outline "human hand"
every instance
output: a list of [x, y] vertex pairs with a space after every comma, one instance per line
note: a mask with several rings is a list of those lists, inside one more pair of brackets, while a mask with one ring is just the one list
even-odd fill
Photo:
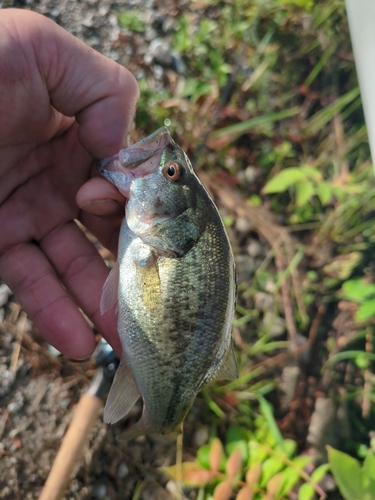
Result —
[[123, 199], [117, 190], [104, 179], [94, 178], [87, 183], [91, 176], [94, 158], [105, 158], [117, 153], [126, 143], [138, 95], [138, 87], [132, 75], [124, 68], [99, 54], [43, 16], [26, 11], [6, 9], [0, 12], [0, 275], [13, 291], [24, 309], [46, 340], [69, 357], [83, 358], [91, 354], [95, 346], [93, 334], [78, 308], [82, 309], [117, 351], [121, 352], [114, 312], [110, 311], [102, 318], [99, 307], [103, 284], [108, 274], [107, 267], [94, 247], [73, 220], [78, 219], [108, 248], [116, 254], [119, 227], [123, 214]]

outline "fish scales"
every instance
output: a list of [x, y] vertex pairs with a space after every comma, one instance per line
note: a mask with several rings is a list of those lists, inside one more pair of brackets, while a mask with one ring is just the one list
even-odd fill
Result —
[[[216, 207], [194, 172], [184, 152], [174, 143], [166, 129], [160, 129], [160, 152], [152, 152], [153, 165], [143, 168], [142, 174], [122, 183], [122, 192], [128, 197], [127, 214], [122, 224], [119, 243], [118, 314], [118, 329], [124, 352], [122, 376], [127, 379], [120, 382], [115, 379], [108, 403], [107, 421], [114, 421], [130, 410], [127, 400], [143, 397], [144, 408], [141, 420], [127, 434], [127, 438], [142, 434], [172, 434], [178, 431], [200, 388], [214, 378], [236, 378], [237, 370], [232, 348], [231, 329], [236, 297], [236, 284], [233, 257], [224, 226]], [[167, 165], [175, 165], [177, 160], [186, 171], [179, 185], [164, 179]], [[130, 399], [126, 394], [125, 382], [131, 380], [134, 393]], [[112, 173], [102, 169], [101, 173], [117, 185]], [[156, 171], [164, 171], [164, 177], [156, 176]], [[150, 148], [152, 135], [146, 147]]]

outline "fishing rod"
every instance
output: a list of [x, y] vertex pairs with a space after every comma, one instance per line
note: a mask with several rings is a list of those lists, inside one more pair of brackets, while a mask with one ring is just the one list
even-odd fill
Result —
[[95, 375], [86, 393], [82, 395], [74, 411], [73, 417], [55, 459], [48, 477], [39, 497], [39, 500], [60, 500], [62, 497], [76, 465], [81, 457], [86, 442], [98, 417], [118, 366], [119, 360], [110, 345], [103, 338], [99, 343], [93, 357], [94, 357], [97, 367]]

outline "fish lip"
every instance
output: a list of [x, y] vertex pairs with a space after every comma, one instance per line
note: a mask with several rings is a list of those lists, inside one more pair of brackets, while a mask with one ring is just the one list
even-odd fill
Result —
[[96, 167], [101, 174], [105, 177], [109, 178], [108, 171], [116, 171], [124, 173], [133, 177], [143, 177], [154, 172], [155, 166], [149, 160], [154, 157], [161, 154], [166, 146], [174, 143], [169, 131], [166, 127], [161, 127], [151, 135], [139, 141], [128, 148], [120, 150], [118, 154], [105, 159], [96, 161]]

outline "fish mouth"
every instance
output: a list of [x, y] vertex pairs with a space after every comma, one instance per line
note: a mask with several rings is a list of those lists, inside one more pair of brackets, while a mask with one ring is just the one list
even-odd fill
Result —
[[118, 154], [97, 162], [96, 165], [100, 173], [105, 177], [113, 181], [112, 177], [107, 173], [112, 172], [119, 172], [126, 175], [130, 178], [143, 177], [152, 173], [159, 167], [163, 150], [169, 143], [173, 143], [169, 130], [165, 127], [161, 127], [151, 135], [139, 141], [128, 148], [120, 150]]

